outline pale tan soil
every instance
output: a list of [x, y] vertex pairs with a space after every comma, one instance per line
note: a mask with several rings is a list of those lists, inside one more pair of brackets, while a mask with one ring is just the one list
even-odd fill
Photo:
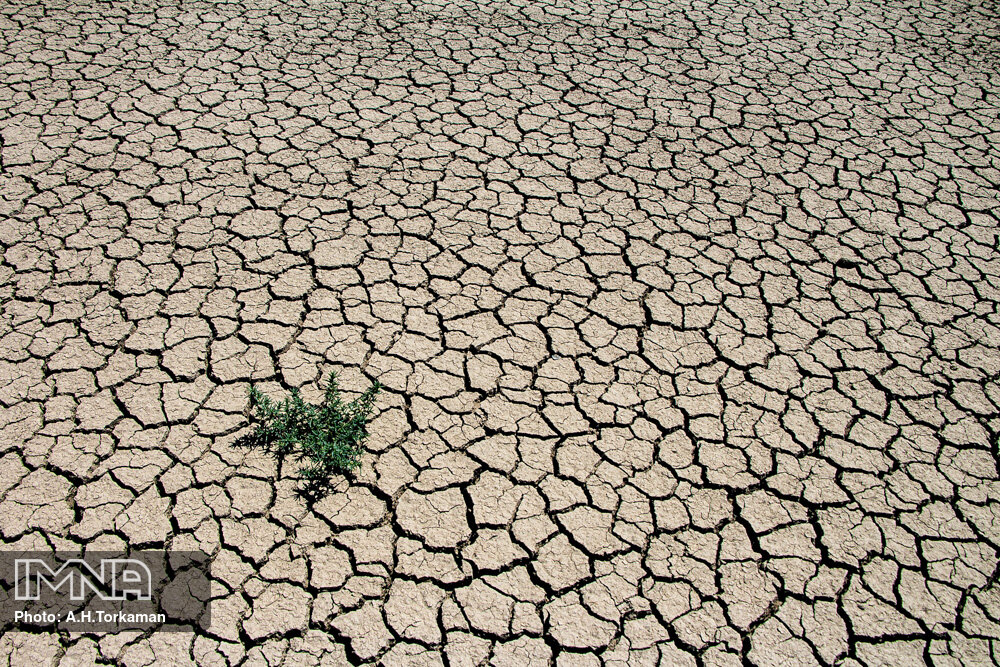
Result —
[[[66, 636], [12, 632], [0, 637], [0, 651], [12, 665], [159, 664], [622, 665], [977, 665], [1000, 659], [998, 432], [1000, 428], [1000, 251], [1000, 119], [996, 5], [931, 2], [608, 3], [62, 2], [8, 0], [0, 8], [0, 534], [5, 548], [146, 546], [206, 550], [216, 556], [213, 623], [190, 634]], [[384, 383], [361, 472], [313, 507], [295, 495], [297, 466], [231, 446], [247, 429], [247, 388], [254, 381], [275, 397], [296, 386], [318, 399], [318, 383], [335, 368], [350, 392]]]

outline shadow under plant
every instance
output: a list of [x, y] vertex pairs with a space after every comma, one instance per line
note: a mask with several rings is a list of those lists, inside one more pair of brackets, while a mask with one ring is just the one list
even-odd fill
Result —
[[359, 466], [363, 442], [368, 436], [367, 423], [371, 416], [375, 399], [381, 387], [377, 381], [358, 397], [346, 403], [341, 396], [336, 373], [330, 373], [323, 400], [319, 405], [306, 404], [297, 388], [291, 389], [291, 395], [279, 402], [272, 400], [254, 387], [250, 388], [249, 396], [252, 415], [258, 422], [256, 429], [238, 440], [237, 446], [263, 449], [274, 453], [282, 459], [290, 455], [307, 462], [299, 471], [306, 482], [299, 492], [308, 500], [316, 500], [330, 492], [333, 475], [350, 473]]

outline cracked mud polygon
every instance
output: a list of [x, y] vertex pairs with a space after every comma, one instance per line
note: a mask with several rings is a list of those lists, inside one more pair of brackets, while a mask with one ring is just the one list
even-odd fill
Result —
[[[5, 664], [722, 665], [984, 665], [1000, 659], [998, 432], [1000, 428], [1000, 195], [1000, 23], [995, 2], [448, 2], [7, 2], [0, 7], [0, 533], [4, 549], [198, 549], [214, 555], [212, 624], [184, 633], [61, 634], [19, 629], [0, 638]], [[361, 468], [315, 504], [299, 495], [298, 466], [233, 444], [251, 429], [246, 399], [251, 382], [276, 399], [298, 386], [313, 403], [332, 369], [350, 395], [382, 382]]]

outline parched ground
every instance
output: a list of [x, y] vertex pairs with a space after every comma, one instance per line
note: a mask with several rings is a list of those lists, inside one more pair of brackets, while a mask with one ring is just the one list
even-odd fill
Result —
[[[9, 664], [328, 664], [381, 662], [387, 665], [983, 665], [1000, 660], [1000, 491], [997, 456], [1000, 427], [1000, 45], [996, 2], [902, 1], [619, 2], [115, 2], [6, 0], [0, 7], [0, 532], [3, 548], [138, 547], [204, 550], [215, 555], [212, 624], [187, 634], [52, 635], [8, 631], [0, 647]], [[297, 386], [316, 399], [321, 379], [336, 368], [350, 391], [384, 383], [361, 472], [312, 506], [297, 495], [297, 466], [231, 446], [247, 429], [247, 391], [252, 381], [276, 397]]]

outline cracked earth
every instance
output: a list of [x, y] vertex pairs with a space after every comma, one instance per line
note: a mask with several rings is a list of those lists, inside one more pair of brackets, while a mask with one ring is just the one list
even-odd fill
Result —
[[[387, 3], [5, 2], [0, 9], [0, 307], [0, 534], [4, 548], [196, 548], [214, 555], [212, 623], [185, 633], [83, 635], [7, 632], [0, 651], [9, 664], [120, 664], [653, 665], [974, 665], [1000, 660], [1000, 489], [997, 465], [1000, 394], [1000, 96], [996, 2], [623, 2]], [[383, 383], [361, 470], [315, 504], [299, 497], [298, 465], [232, 446], [247, 431], [250, 382], [276, 398], [297, 386], [313, 401], [331, 369], [351, 393]]]

